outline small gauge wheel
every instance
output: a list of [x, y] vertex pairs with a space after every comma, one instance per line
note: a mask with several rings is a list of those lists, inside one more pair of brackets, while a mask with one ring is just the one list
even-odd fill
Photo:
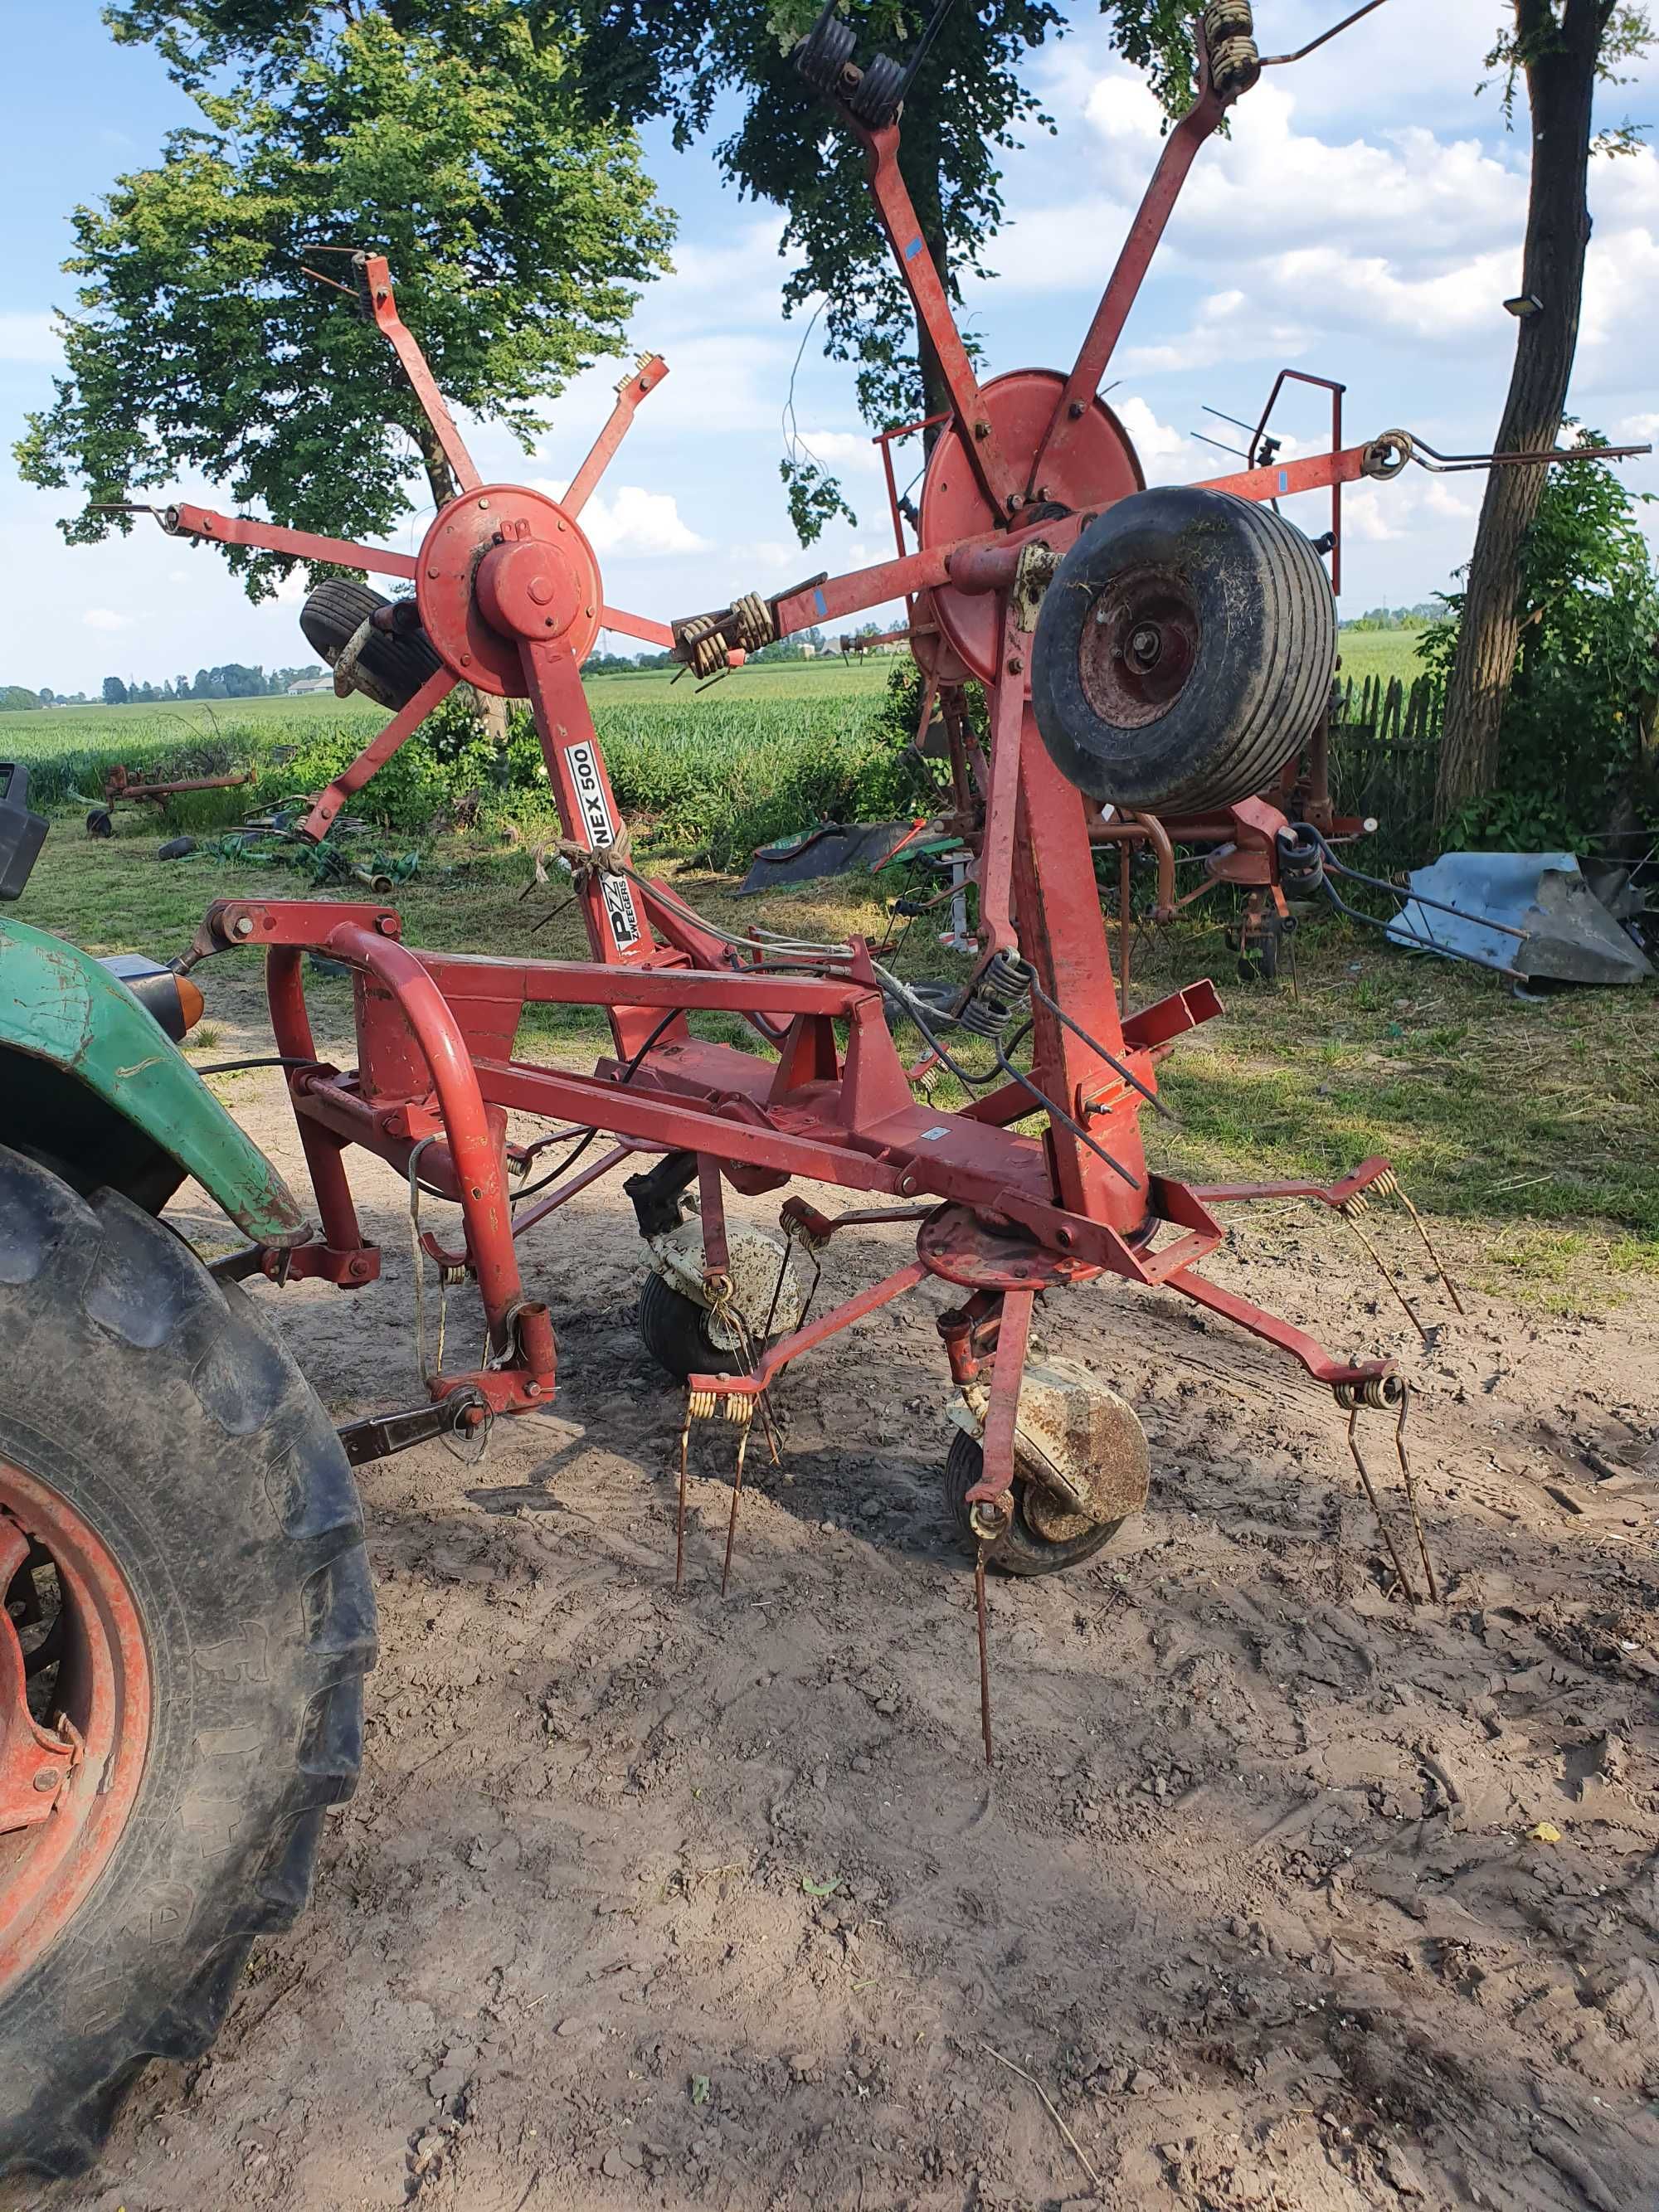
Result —
[[[1091, 1558], [1111, 1542], [1124, 1523], [1121, 1518], [1099, 1523], [1067, 1510], [1048, 1493], [1016, 1474], [1012, 1487], [1013, 1511], [1002, 1534], [985, 1548], [988, 1563], [1012, 1575], [1035, 1576], [1059, 1572]], [[984, 1455], [979, 1441], [960, 1430], [953, 1437], [944, 1469], [946, 1498], [955, 1525], [969, 1551], [977, 1552], [980, 1541], [973, 1525], [966, 1495], [981, 1479]]]

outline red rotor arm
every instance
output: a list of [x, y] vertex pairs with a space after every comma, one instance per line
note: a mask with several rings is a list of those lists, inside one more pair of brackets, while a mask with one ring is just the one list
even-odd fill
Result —
[[667, 365], [659, 355], [640, 356], [634, 371], [617, 385], [617, 401], [607, 421], [570, 483], [560, 504], [573, 518], [580, 514], [627, 434], [638, 405], [668, 374]]
[[475, 491], [482, 481], [420, 346], [398, 314], [386, 256], [366, 254], [359, 265], [365, 301], [376, 325], [392, 346], [416, 397], [432, 427], [461, 492]]

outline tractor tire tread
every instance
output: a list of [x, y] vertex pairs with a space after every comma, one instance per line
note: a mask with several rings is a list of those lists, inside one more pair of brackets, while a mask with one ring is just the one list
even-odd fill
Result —
[[[182, 1239], [125, 1198], [103, 1188], [82, 1198], [43, 1160], [0, 1144], [0, 1455], [15, 1456], [93, 1518], [132, 1586], [150, 1643], [157, 1699], [182, 1685], [175, 1723], [159, 1702], [134, 1812], [97, 1884], [53, 1942], [0, 1996], [0, 2172], [71, 2178], [94, 2163], [122, 2100], [149, 2060], [198, 2057], [219, 2033], [255, 1938], [289, 1926], [307, 1897], [326, 1808], [351, 1794], [362, 1752], [362, 1679], [375, 1657], [374, 1601], [353, 1474], [332, 1425], [267, 1316], [234, 1285], [218, 1285]], [[253, 1746], [237, 1771], [204, 1766], [198, 1729], [210, 1718], [234, 1720]], [[77, 1427], [65, 1445], [64, 1413], [18, 1386], [51, 1371], [72, 1375]], [[89, 2001], [76, 1967], [94, 1954], [124, 1977]], [[155, 1896], [186, 1901], [137, 1932], [133, 1919]], [[208, 1811], [229, 1822], [228, 1846], [191, 1828]], [[122, 1469], [85, 1500], [85, 1466]], [[133, 1471], [167, 1468], [171, 1495]], [[189, 1534], [181, 1569], [161, 1538]]]

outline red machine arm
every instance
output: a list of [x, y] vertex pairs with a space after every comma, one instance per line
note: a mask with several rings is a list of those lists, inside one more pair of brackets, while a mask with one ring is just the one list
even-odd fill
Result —
[[411, 556], [364, 544], [286, 528], [253, 518], [226, 515], [182, 501], [161, 514], [161, 526], [170, 534], [182, 534], [232, 545], [247, 546], [307, 561], [321, 562], [410, 579], [416, 574], [416, 563]]
[[642, 356], [635, 371], [617, 386], [617, 398], [611, 415], [560, 503], [572, 517], [578, 516], [627, 433], [638, 404], [668, 374], [667, 365], [659, 356]]

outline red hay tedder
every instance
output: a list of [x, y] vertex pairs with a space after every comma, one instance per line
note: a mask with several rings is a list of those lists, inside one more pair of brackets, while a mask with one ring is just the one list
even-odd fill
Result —
[[[350, 1467], [434, 1437], [484, 1442], [495, 1418], [549, 1408], [557, 1384], [552, 1313], [525, 1285], [518, 1243], [580, 1190], [620, 1168], [651, 1258], [639, 1309], [645, 1343], [685, 1388], [676, 1561], [684, 1561], [687, 1450], [695, 1420], [722, 1419], [737, 1443], [723, 1583], [755, 1419], [777, 1449], [768, 1386], [797, 1358], [933, 1276], [953, 1292], [938, 1323], [954, 1386], [945, 1500], [975, 1560], [984, 1750], [991, 1756], [984, 1570], [1041, 1574], [1096, 1553], [1148, 1496], [1148, 1444], [1133, 1408], [1084, 1367], [1027, 1359], [1036, 1297], [1109, 1276], [1170, 1290], [1279, 1348], [1344, 1406], [1358, 1478], [1377, 1505], [1355, 1433], [1362, 1408], [1389, 1409], [1419, 1557], [1411, 1571], [1379, 1513], [1399, 1597], [1437, 1596], [1405, 1449], [1406, 1386], [1389, 1359], [1347, 1360], [1206, 1273], [1227, 1206], [1300, 1195], [1355, 1218], [1399, 1188], [1380, 1158], [1332, 1184], [1192, 1185], [1150, 1165], [1143, 1133], [1165, 1055], [1221, 1007], [1207, 981], [1130, 1012], [1115, 991], [1095, 869], [1095, 841], [1207, 842], [1212, 874], [1283, 904], [1339, 866], [1298, 767], [1329, 693], [1342, 485], [1441, 461], [1399, 430], [1343, 447], [1307, 459], [1263, 460], [1209, 485], [1152, 490], [1098, 386], [1191, 161], [1261, 69], [1244, 0], [1212, 0], [1200, 22], [1200, 96], [1171, 135], [1073, 368], [976, 380], [897, 168], [898, 112], [913, 74], [878, 55], [860, 64], [832, 5], [796, 52], [800, 71], [866, 150], [874, 204], [949, 386], [912, 532], [895, 494], [896, 559], [664, 625], [607, 607], [582, 508], [664, 363], [641, 362], [564, 498], [480, 480], [374, 253], [354, 255], [356, 299], [395, 349], [460, 485], [413, 557], [179, 505], [161, 515], [167, 531], [393, 576], [414, 589], [396, 601], [335, 575], [312, 592], [301, 621], [337, 678], [392, 709], [385, 728], [309, 811], [315, 838], [457, 684], [531, 702], [589, 940], [587, 961], [487, 958], [412, 949], [392, 908], [356, 902], [220, 899], [170, 969], [131, 956], [111, 964], [9, 918], [0, 927], [0, 2171], [82, 2171], [145, 2059], [199, 2056], [217, 2032], [254, 1936], [288, 1923], [304, 1899], [325, 1808], [354, 1786], [374, 1611]], [[973, 854], [978, 959], [957, 994], [902, 981], [869, 945], [727, 933], [633, 865], [580, 675], [602, 625], [661, 643], [705, 678], [791, 631], [896, 599], [948, 734], [954, 823]], [[416, 1334], [425, 1401], [335, 1428], [241, 1277], [367, 1285], [380, 1272], [345, 1171], [355, 1145], [405, 1176], [418, 1245], [449, 1281], [476, 1280], [488, 1328], [478, 1365], [428, 1368], [417, 1275]], [[321, 1230], [173, 1046], [202, 1009], [191, 968], [236, 947], [258, 948]], [[913, 1223], [915, 1257], [811, 1321], [819, 1251], [842, 1228]], [[538, 1004], [604, 1009], [612, 1044], [586, 1074], [517, 1056], [523, 1014]], [[343, 1072], [318, 1057], [302, 987], [307, 951], [344, 965], [353, 979], [357, 1065]], [[0, 766], [0, 902], [19, 896], [47, 830], [19, 765]], [[210, 1270], [157, 1217], [191, 1175], [247, 1240]], [[840, 1213], [786, 1198], [777, 1238], [728, 1217], [725, 1195], [778, 1193], [796, 1178], [851, 1194]], [[1330, 489], [1333, 534], [1322, 550], [1276, 512], [1284, 495]], [[459, 1244], [418, 1234], [422, 1190], [459, 1205]], [[947, 1111], [919, 1096], [917, 1076], [942, 1066], [967, 1099]], [[757, 1051], [696, 1035], [706, 1014], [742, 1017]], [[989, 742], [973, 737], [963, 701], [968, 682], [985, 687]], [[927, 1049], [908, 1066], [893, 1031], [908, 1021]]]
[[[380, 1264], [358, 1226], [343, 1155], [359, 1145], [462, 1210], [464, 1246], [428, 1255], [477, 1281], [489, 1333], [482, 1365], [428, 1376], [432, 1407], [395, 1424], [398, 1443], [549, 1406], [556, 1385], [552, 1316], [525, 1287], [517, 1241], [598, 1176], [651, 1155], [626, 1186], [657, 1259], [641, 1310], [647, 1342], [688, 1385], [687, 1419], [722, 1416], [746, 1435], [769, 1384], [793, 1360], [933, 1274], [964, 1294], [939, 1323], [964, 1430], [946, 1486], [979, 1559], [1038, 1572], [1094, 1551], [1146, 1498], [1146, 1450], [1133, 1412], [1097, 1384], [1046, 1370], [1037, 1395], [1023, 1388], [1036, 1296], [1109, 1274], [1171, 1289], [1279, 1347], [1348, 1407], [1405, 1408], [1404, 1384], [1389, 1360], [1347, 1360], [1203, 1273], [1225, 1206], [1298, 1194], [1352, 1214], [1395, 1187], [1385, 1160], [1368, 1159], [1337, 1184], [1191, 1185], [1149, 1166], [1141, 1124], [1178, 1037], [1222, 1011], [1207, 981], [1127, 1015], [1115, 992], [1091, 849], [1103, 837], [1212, 842], [1212, 873], [1273, 901], [1319, 878], [1329, 823], [1286, 815], [1333, 680], [1337, 624], [1323, 555], [1340, 560], [1342, 486], [1395, 477], [1419, 453], [1402, 430], [1341, 446], [1341, 387], [1332, 385], [1333, 450], [1261, 465], [1265, 414], [1245, 470], [1201, 485], [1148, 490], [1133, 444], [1098, 389], [1191, 163], [1263, 66], [1243, 0], [1215, 0], [1199, 21], [1199, 97], [1172, 131], [1071, 371], [1023, 369], [979, 383], [898, 168], [899, 114], [909, 74], [880, 55], [861, 65], [832, 5], [795, 52], [799, 70], [865, 148], [874, 207], [951, 392], [929, 456], [911, 545], [889, 460], [896, 558], [665, 625], [608, 606], [581, 511], [665, 363], [644, 359], [564, 496], [482, 481], [396, 301], [384, 257], [353, 255], [359, 306], [392, 343], [460, 484], [414, 557], [179, 505], [161, 516], [167, 531], [389, 574], [414, 587], [396, 603], [332, 580], [308, 602], [305, 628], [337, 671], [398, 711], [312, 809], [305, 830], [317, 837], [458, 683], [531, 703], [592, 949], [587, 963], [426, 954], [406, 945], [394, 910], [325, 901], [216, 901], [179, 968], [238, 945], [265, 952], [271, 1009], [323, 1231], [292, 1251], [250, 1251], [243, 1267], [362, 1286]], [[957, 817], [975, 846], [979, 965], [954, 1005], [921, 1000], [860, 940], [836, 945], [725, 933], [633, 865], [579, 672], [602, 626], [665, 645], [705, 678], [778, 637], [903, 597], [913, 648], [949, 729]], [[849, 1223], [915, 1219], [915, 1259], [804, 1326], [792, 1262]], [[604, 1008], [614, 1048], [584, 1075], [514, 1057], [520, 1017], [535, 1004]], [[301, 985], [307, 950], [353, 973], [358, 1065], [345, 1073], [318, 1060]], [[858, 1193], [855, 1210], [834, 1217], [787, 1200], [781, 1243], [728, 1228], [722, 1194], [779, 1191], [796, 1177]], [[527, 1194], [514, 1185], [544, 1147], [508, 1141], [509, 1114], [544, 1117], [586, 1149], [597, 1132], [615, 1140], [597, 1161]], [[945, 1111], [917, 1097], [890, 1017], [909, 1018], [971, 1101]], [[1331, 533], [1313, 544], [1277, 512], [1280, 498], [1318, 489], [1332, 493]], [[754, 1053], [693, 1036], [688, 1017], [738, 1014], [769, 1049]], [[961, 703], [966, 681], [985, 687], [990, 741], [973, 739]], [[392, 1431], [374, 1422], [355, 1442], [360, 1458], [387, 1448]]]

